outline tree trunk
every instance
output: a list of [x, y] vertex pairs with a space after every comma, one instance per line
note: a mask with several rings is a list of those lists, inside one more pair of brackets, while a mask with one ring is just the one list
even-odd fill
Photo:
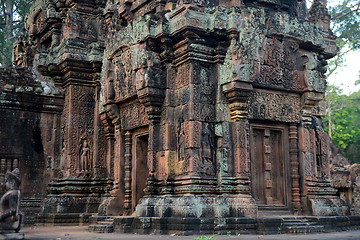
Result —
[[[5, 3], [5, 25], [4, 34], [5, 32], [4, 41], [5, 41], [4, 52], [8, 52], [6, 48], [11, 48], [11, 43], [13, 35], [13, 30], [12, 28], [13, 24], [13, 20], [14, 0], [6, 0]], [[2, 66], [4, 67], [10, 64], [11, 64], [11, 56], [3, 56], [2, 62]]]
[[332, 138], [332, 125], [331, 116], [331, 112], [329, 108], [328, 113], [328, 122], [329, 136], [331, 140]]

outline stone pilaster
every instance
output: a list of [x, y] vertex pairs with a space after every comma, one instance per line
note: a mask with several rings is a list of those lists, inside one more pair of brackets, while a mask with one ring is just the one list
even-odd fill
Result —
[[302, 108], [301, 113], [301, 123], [298, 130], [299, 134], [299, 154], [301, 183], [301, 202], [304, 214], [321, 215], [342, 215], [347, 211], [343, 205], [339, 197], [336, 196], [336, 191], [331, 184], [330, 175], [330, 163], [327, 155], [329, 142], [327, 135], [324, 131], [320, 117], [322, 112], [318, 110], [319, 104], [324, 97], [324, 93], [310, 92], [306, 92], [302, 94], [301, 104]]
[[230, 120], [232, 121], [232, 125], [234, 161], [234, 174], [237, 179], [239, 185], [246, 188], [241, 191], [244, 193], [249, 193], [249, 182], [250, 184], [249, 175], [249, 123], [247, 118], [248, 112], [249, 97], [250, 97], [253, 88], [250, 83], [239, 80], [235, 80], [223, 85], [223, 91], [226, 97], [230, 102], [229, 106]]
[[115, 134], [114, 127], [112, 123], [111, 119], [108, 118], [106, 114], [101, 114], [103, 115], [100, 115], [101, 120], [104, 127], [106, 142], [106, 163], [107, 167], [106, 170], [106, 174], [108, 178], [114, 178], [114, 153], [115, 149], [114, 148], [115, 138]]
[[131, 186], [132, 180], [132, 135], [129, 131], [125, 133], [125, 174], [124, 178], [125, 188], [124, 204], [125, 214], [129, 216], [132, 212], [132, 190]]
[[290, 170], [291, 186], [292, 206], [294, 214], [298, 215], [301, 211], [300, 192], [300, 180], [299, 169], [298, 144], [298, 140], [297, 125], [295, 124], [290, 124], [289, 129], [289, 141], [290, 163]]

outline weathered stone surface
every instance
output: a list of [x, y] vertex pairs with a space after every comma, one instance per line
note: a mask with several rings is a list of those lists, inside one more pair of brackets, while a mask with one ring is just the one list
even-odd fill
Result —
[[19, 187], [21, 183], [20, 177], [20, 173], [18, 168], [16, 168], [12, 171], [7, 171], [5, 177], [5, 181], [6, 193], [1, 197], [0, 202], [0, 232], [3, 233], [10, 230], [17, 232], [21, 229], [24, 216], [22, 212], [20, 212], [20, 201], [21, 196]]
[[0, 120], [0, 182], [3, 171], [18, 164], [23, 180], [24, 196], [28, 202], [44, 199], [40, 220], [54, 223], [87, 221], [89, 214], [126, 216], [136, 214], [135, 222], [149, 219], [173, 217], [184, 219], [225, 219], [257, 216], [259, 210], [278, 210], [299, 215], [343, 215], [349, 213], [349, 205], [356, 214], [358, 206], [347, 198], [342, 189], [354, 183], [352, 171], [331, 169], [328, 153], [329, 142], [323, 129], [321, 118], [324, 114], [325, 70], [326, 60], [336, 55], [335, 38], [329, 30], [327, 9], [323, 1], [314, 1], [312, 8], [308, 10], [304, 1], [257, 0], [253, 1], [202, 1], [144, 0], [124, 1], [114, 0], [70, 1], [37, 0], [31, 8], [26, 21], [27, 34], [23, 34], [14, 44], [14, 62], [17, 66], [28, 67], [33, 71], [17, 68], [0, 71]]

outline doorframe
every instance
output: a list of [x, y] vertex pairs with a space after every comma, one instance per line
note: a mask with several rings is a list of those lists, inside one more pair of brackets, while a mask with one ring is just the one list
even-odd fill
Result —
[[[132, 135], [132, 158], [131, 163], [132, 161], [131, 180], [131, 196], [132, 202], [131, 204], [133, 213], [138, 203], [136, 197], [138, 193], [136, 191], [137, 185], [136, 183], [138, 179], [136, 178], [139, 177], [136, 172], [138, 163], [137, 161], [137, 157], [138, 157], [136, 152], [137, 150], [137, 142], [139, 138], [147, 137], [147, 141], [148, 141], [149, 137], [149, 132], [147, 128], [145, 129], [139, 129], [134, 131]], [[147, 155], [148, 149], [146, 149], [146, 154], [145, 158], [146, 160], [146, 164], [148, 164], [147, 161]], [[144, 175], [145, 182], [146, 180], [147, 182], [148, 174], [148, 170], [145, 177]], [[147, 142], [147, 147], [149, 143]]]
[[[289, 144], [289, 128], [288, 124], [284, 123], [268, 123], [250, 122], [249, 140], [250, 152], [250, 180], [252, 177], [252, 169], [254, 152], [253, 139], [253, 129], [259, 129], [280, 130], [282, 133], [282, 138], [284, 162], [283, 164], [284, 172], [284, 176], [285, 180], [283, 193], [285, 200], [284, 198], [285, 205], [282, 207], [275, 205], [269, 205], [265, 204], [257, 203], [258, 206], [263, 206], [267, 208], [272, 208], [276, 209], [281, 208], [285, 208], [291, 211], [292, 208], [291, 203], [292, 203], [291, 198], [291, 181], [290, 176], [291, 178], [290, 154], [289, 149], [290, 151]], [[253, 189], [252, 180], [251, 181], [251, 194], [253, 194], [252, 187]], [[264, 183], [264, 189], [265, 187], [265, 181]]]

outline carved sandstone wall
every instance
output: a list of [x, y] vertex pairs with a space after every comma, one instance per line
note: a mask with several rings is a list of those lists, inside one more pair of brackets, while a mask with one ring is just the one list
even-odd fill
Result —
[[[42, 109], [38, 115], [26, 117], [35, 121], [29, 125], [41, 139], [45, 154], [39, 162], [50, 161], [48, 194], [44, 197], [43, 220], [52, 222], [85, 221], [93, 213], [112, 215], [135, 215], [139, 217], [254, 217], [265, 210], [279, 210], [294, 214], [315, 215], [343, 215], [349, 213], [348, 205], [341, 199], [331, 180], [327, 138], [324, 132], [321, 118], [324, 114], [325, 68], [326, 60], [336, 55], [335, 38], [330, 30], [325, 0], [316, 0], [308, 11], [304, 1], [250, 0], [207, 1], [141, 0], [125, 1], [37, 0], [32, 7], [25, 21], [29, 36], [23, 35], [14, 43], [14, 61], [17, 65], [31, 67], [36, 75], [33, 79], [45, 91], [46, 86], [55, 93], [40, 98], [58, 106], [48, 113]], [[20, 94], [15, 87], [2, 90], [9, 98]], [[7, 146], [9, 139], [4, 138], [1, 146]], [[11, 110], [4, 114], [10, 119]], [[23, 139], [30, 140], [30, 132]], [[27, 100], [19, 104], [25, 107]], [[35, 150], [27, 156], [34, 156]], [[28, 96], [36, 96], [36, 91]]]

